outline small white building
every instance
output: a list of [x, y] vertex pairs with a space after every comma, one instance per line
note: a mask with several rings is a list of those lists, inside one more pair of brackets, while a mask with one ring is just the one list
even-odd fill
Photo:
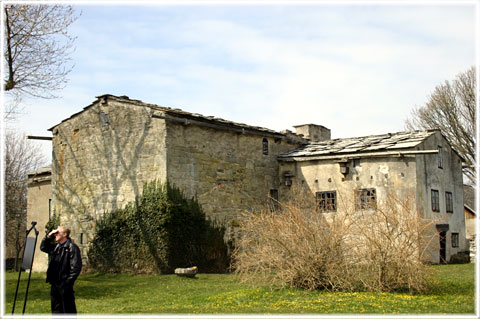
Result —
[[[436, 221], [437, 238], [430, 249], [430, 263], [447, 263], [451, 256], [468, 250], [465, 229], [465, 221], [463, 209], [463, 188], [462, 159], [450, 146], [440, 131], [425, 131], [403, 132], [353, 138], [329, 139], [324, 127], [311, 124], [302, 127], [305, 137], [310, 138], [310, 143], [294, 150], [278, 156], [280, 163], [280, 175], [283, 181], [279, 193], [286, 194], [291, 184], [298, 183], [307, 187], [317, 197], [319, 204], [328, 213], [336, 213], [339, 198], [355, 199], [356, 209], [360, 209], [365, 201], [380, 202], [392, 191], [400, 198], [414, 192], [416, 200], [416, 209], [422, 213], [424, 218]], [[326, 138], [316, 139], [314, 136]]]

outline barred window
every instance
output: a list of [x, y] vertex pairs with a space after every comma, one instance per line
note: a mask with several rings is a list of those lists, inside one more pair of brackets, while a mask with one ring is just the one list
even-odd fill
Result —
[[318, 211], [323, 212], [335, 212], [337, 209], [336, 191], [326, 191], [324, 192], [317, 192], [316, 195], [317, 207]]
[[440, 212], [439, 194], [438, 190], [431, 189], [431, 203], [432, 211], [435, 212]]
[[262, 142], [263, 151], [263, 155], [268, 155], [268, 141], [265, 137]]
[[376, 189], [372, 188], [368, 188], [370, 189], [360, 189], [355, 191], [355, 206], [356, 210], [367, 209], [375, 209], [376, 207]]
[[446, 212], [449, 213], [453, 213], [453, 196], [451, 192], [447, 192], [445, 193], [446, 207]]
[[457, 233], [453, 233], [452, 232], [451, 237], [452, 248], [458, 248], [459, 246], [459, 234]]

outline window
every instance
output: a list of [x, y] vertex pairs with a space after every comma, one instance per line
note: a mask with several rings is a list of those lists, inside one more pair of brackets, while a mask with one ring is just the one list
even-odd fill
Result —
[[458, 248], [459, 246], [459, 234], [457, 233], [453, 233], [452, 232], [451, 237], [452, 248]]
[[263, 155], [268, 155], [268, 141], [265, 137], [262, 142], [263, 150]]
[[446, 212], [449, 213], [453, 213], [453, 197], [451, 192], [446, 192], [445, 194], [446, 208]]
[[369, 189], [364, 189], [356, 190], [355, 195], [355, 206], [356, 210], [365, 209], [372, 209], [376, 208], [376, 191], [373, 187]]
[[432, 211], [435, 212], [440, 212], [439, 195], [439, 194], [438, 190], [431, 189], [431, 201]]
[[49, 205], [48, 203], [49, 207], [48, 209], [49, 215], [49, 220], [51, 219], [52, 215], [52, 199], [49, 199]]
[[317, 209], [321, 212], [333, 212], [337, 210], [336, 195], [336, 191], [327, 191], [325, 192], [317, 192], [316, 195]]
[[360, 159], [353, 159], [353, 167], [361, 167]]
[[270, 210], [273, 211], [277, 211], [279, 207], [278, 200], [278, 190], [276, 189], [270, 189], [270, 199], [269, 197], [270, 203]]
[[437, 157], [438, 161], [438, 168], [443, 168], [443, 154], [442, 147], [440, 146], [438, 146], [438, 153]]

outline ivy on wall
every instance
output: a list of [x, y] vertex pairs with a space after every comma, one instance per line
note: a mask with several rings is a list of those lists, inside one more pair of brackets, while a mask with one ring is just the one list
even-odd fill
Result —
[[93, 270], [103, 272], [163, 273], [172, 273], [175, 268], [197, 266], [201, 272], [227, 272], [230, 263], [229, 248], [224, 241], [225, 227], [207, 219], [205, 214], [195, 199], [186, 199], [180, 190], [167, 182], [153, 181], [144, 185], [142, 195], [137, 197], [135, 201], [129, 203], [123, 208], [105, 214], [97, 221], [94, 238], [88, 252], [89, 261]]

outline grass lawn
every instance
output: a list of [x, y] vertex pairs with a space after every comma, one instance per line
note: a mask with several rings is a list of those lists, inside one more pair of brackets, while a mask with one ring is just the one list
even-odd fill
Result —
[[[297, 289], [272, 290], [260, 288], [252, 288], [239, 282], [235, 275], [223, 274], [199, 274], [196, 279], [181, 278], [174, 275], [143, 275], [139, 276], [111, 274], [89, 274], [81, 275], [75, 285], [78, 314], [158, 314], [191, 313], [221, 314], [242, 313], [272, 314], [277, 313], [299, 313], [329, 314], [366, 313], [379, 314], [383, 313], [408, 314], [474, 314], [475, 269], [473, 264], [455, 265], [431, 266], [434, 276], [431, 291], [424, 295], [411, 295], [407, 293], [333, 293], [318, 291], [305, 291]], [[45, 283], [45, 274], [33, 273], [31, 281], [26, 312], [44, 314], [50, 312], [49, 285]], [[5, 273], [6, 285], [5, 307], [7, 314], [11, 313], [18, 273], [9, 272]], [[22, 282], [16, 307], [16, 313], [22, 313], [24, 295], [28, 274], [22, 274]]]

